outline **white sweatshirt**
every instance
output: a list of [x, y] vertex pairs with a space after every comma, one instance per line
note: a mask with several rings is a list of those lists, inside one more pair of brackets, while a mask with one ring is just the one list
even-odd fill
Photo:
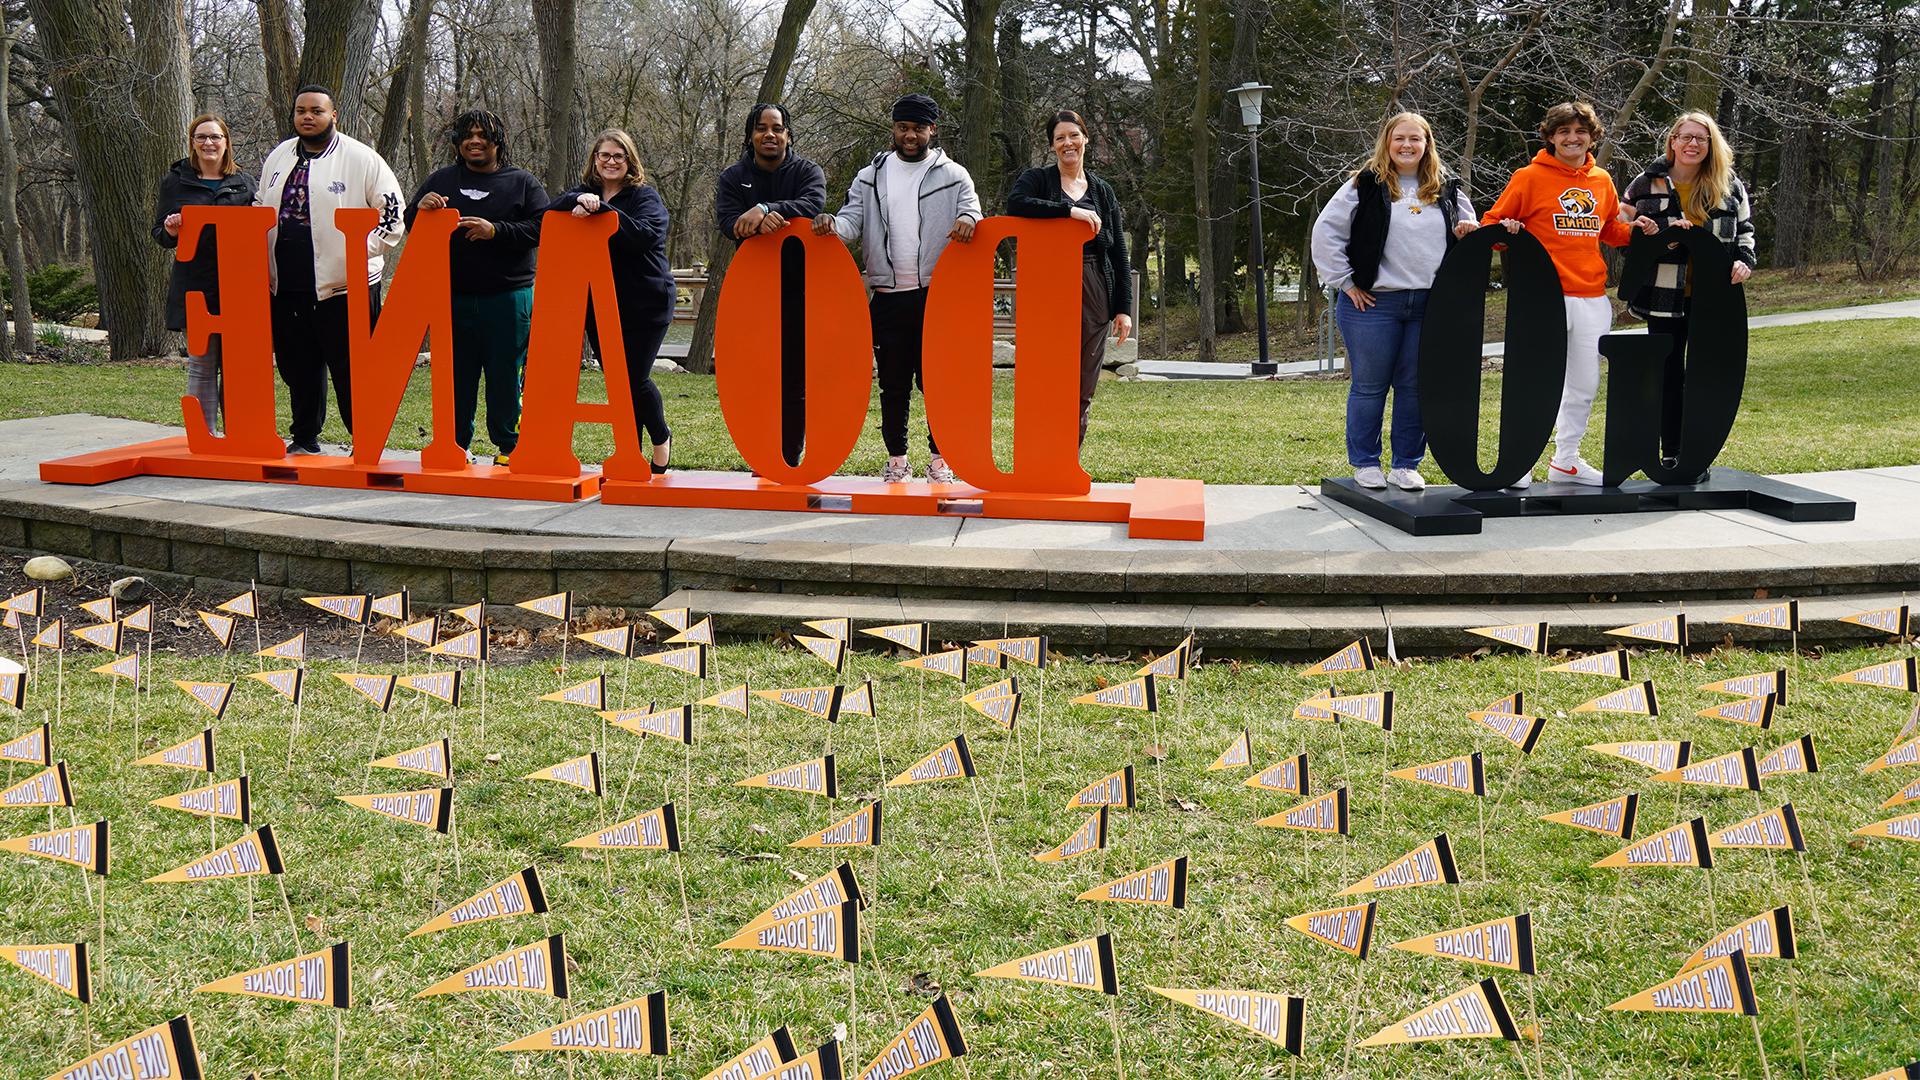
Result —
[[[316, 298], [324, 300], [345, 292], [348, 271], [344, 235], [333, 223], [336, 208], [370, 208], [380, 212], [378, 225], [367, 236], [365, 271], [369, 284], [382, 280], [385, 252], [397, 246], [404, 232], [404, 194], [393, 171], [372, 147], [336, 131], [331, 145], [310, 161], [308, 184], [314, 250]], [[277, 146], [263, 162], [255, 204], [279, 209], [286, 180], [297, 162], [298, 139], [288, 139]], [[271, 286], [277, 294], [279, 274], [274, 252], [278, 236], [277, 224], [268, 237]]]

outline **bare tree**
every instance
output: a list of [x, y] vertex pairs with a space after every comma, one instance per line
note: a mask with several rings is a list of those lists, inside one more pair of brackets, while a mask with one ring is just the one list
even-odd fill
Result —
[[[365, 111], [361, 102], [378, 10], [378, 0], [305, 0], [305, 37], [299, 61], [296, 85], [320, 84], [333, 90], [341, 128], [351, 133], [360, 132]], [[280, 107], [290, 108], [290, 100]]]
[[[12, 360], [16, 348], [20, 354], [32, 353], [34, 346], [34, 333], [27, 265], [18, 212], [17, 184], [19, 168], [8, 101], [0, 96], [0, 245], [4, 245], [4, 256], [11, 287], [13, 337], [0, 332], [0, 360]], [[10, 87], [14, 33], [4, 9], [0, 6], [0, 93], [6, 93]]]
[[1208, 224], [1212, 218], [1211, 181], [1212, 142], [1209, 121], [1213, 104], [1210, 70], [1212, 0], [1195, 0], [1193, 17], [1195, 40], [1193, 60], [1195, 84], [1190, 119], [1192, 184], [1198, 227], [1196, 231], [1196, 251], [1199, 268], [1199, 333], [1197, 343], [1198, 360], [1207, 361], [1214, 359], [1216, 336], [1214, 320], [1216, 290], [1213, 231]]
[[549, 190], [560, 191], [567, 187], [575, 152], [577, 120], [576, 100], [577, 60], [577, 0], [543, 0], [534, 5], [534, 24], [539, 43], [543, 119], [548, 138], [548, 151], [542, 179]]
[[276, 128], [283, 137], [291, 135], [290, 110], [298, 63], [286, 0], [256, 0], [270, 109], [278, 119]]
[[[414, 118], [413, 110], [418, 107], [419, 91], [426, 78], [427, 55], [427, 36], [433, 9], [433, 0], [411, 0], [407, 22], [385, 98], [376, 148], [382, 158], [395, 162]], [[413, 179], [417, 182], [424, 177], [416, 174]]]

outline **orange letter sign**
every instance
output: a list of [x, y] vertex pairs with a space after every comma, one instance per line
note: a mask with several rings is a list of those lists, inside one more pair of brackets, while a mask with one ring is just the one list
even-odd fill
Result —
[[203, 356], [213, 333], [221, 336], [225, 435], [213, 436], [198, 401], [188, 395], [181, 398], [190, 453], [281, 460], [286, 450], [277, 433], [269, 283], [267, 235], [277, 220], [272, 207], [216, 207], [184, 206], [176, 257], [182, 263], [194, 258], [206, 227], [212, 227], [219, 265], [220, 313], [210, 313], [204, 292], [187, 293], [188, 349]]

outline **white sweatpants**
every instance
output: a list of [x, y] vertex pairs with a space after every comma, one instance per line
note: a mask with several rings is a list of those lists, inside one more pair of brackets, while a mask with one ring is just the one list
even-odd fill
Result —
[[1566, 374], [1557, 419], [1552, 460], [1555, 465], [1568, 466], [1580, 457], [1580, 446], [1588, 428], [1592, 406], [1598, 390], [1600, 375], [1599, 339], [1611, 328], [1612, 310], [1607, 297], [1569, 297], [1564, 297], [1567, 332]]

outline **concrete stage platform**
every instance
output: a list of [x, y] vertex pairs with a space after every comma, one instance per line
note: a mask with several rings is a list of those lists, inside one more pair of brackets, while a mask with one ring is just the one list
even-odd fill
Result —
[[88, 488], [39, 482], [39, 461], [179, 434], [179, 428], [79, 415], [0, 421], [0, 549], [60, 554], [143, 575], [162, 591], [218, 593], [249, 581], [290, 593], [384, 592], [405, 585], [426, 606], [488, 598], [501, 604], [570, 587], [582, 604], [635, 608], [665, 604], [714, 613], [723, 633], [768, 633], [807, 618], [847, 615], [864, 624], [928, 619], [944, 639], [1044, 631], [1065, 648], [1128, 650], [1166, 644], [1169, 628], [1190, 626], [1208, 647], [1312, 653], [1391, 626], [1401, 651], [1461, 649], [1464, 626], [1547, 620], [1564, 646], [1617, 642], [1599, 631], [1668, 612], [1684, 601], [1698, 647], [1721, 641], [1770, 642], [1781, 636], [1752, 628], [1703, 625], [1766, 597], [1803, 599], [1804, 643], [1867, 640], [1866, 632], [1834, 620], [1857, 609], [1901, 603], [1902, 592], [1920, 592], [1920, 466], [1810, 474], [1782, 478], [1857, 502], [1856, 521], [1793, 523], [1742, 510], [1491, 519], [1476, 536], [1411, 537], [1300, 486], [1207, 486], [1207, 540], [1192, 542], [1128, 539], [1125, 525], [604, 506], [141, 477]]

